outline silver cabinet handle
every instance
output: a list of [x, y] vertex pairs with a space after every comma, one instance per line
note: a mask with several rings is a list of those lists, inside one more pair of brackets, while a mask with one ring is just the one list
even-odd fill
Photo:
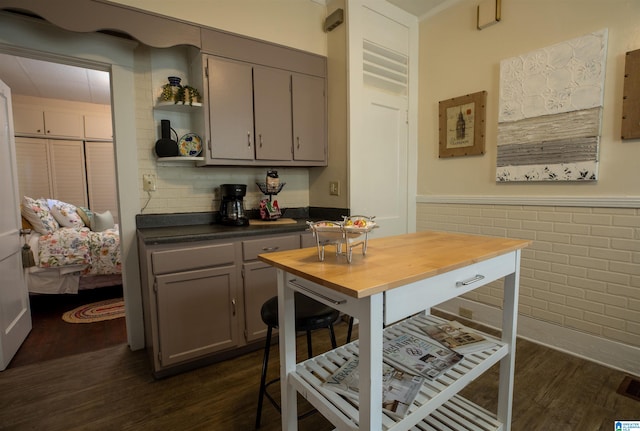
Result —
[[232, 300], [232, 315], [235, 316], [236, 314], [236, 302], [235, 298], [233, 299]]
[[296, 283], [296, 279], [293, 279], [289, 281], [290, 284], [312, 295], [323, 299], [333, 304], [338, 305], [346, 303], [347, 301], [343, 299], [344, 300], [336, 300], [334, 299], [318, 293], [298, 283]]
[[263, 247], [262, 250], [266, 252], [270, 252], [277, 251], [279, 248], [279, 246], [274, 246], [276, 247]]
[[251, 144], [251, 134], [249, 131], [247, 134], [248, 138], [247, 143], [248, 141], [248, 145], [250, 148]]
[[261, 149], [263, 147], [263, 143], [262, 134], [259, 134], [259, 143]]
[[301, 148], [300, 147], [300, 137], [298, 136], [296, 137], [297, 143], [297, 149]]
[[456, 282], [456, 287], [466, 286], [474, 283], [484, 279], [485, 277], [482, 275], [478, 274], [476, 276], [466, 280]]

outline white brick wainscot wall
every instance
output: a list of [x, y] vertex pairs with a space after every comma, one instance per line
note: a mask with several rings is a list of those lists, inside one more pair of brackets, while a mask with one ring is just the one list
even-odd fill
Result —
[[[522, 250], [518, 336], [640, 376], [640, 197], [592, 198], [561, 197], [539, 198], [476, 196], [417, 196], [417, 230], [437, 230], [533, 240], [532, 246]], [[472, 311], [474, 321], [498, 328], [501, 322], [502, 284], [495, 282], [437, 308], [457, 315], [461, 306]]]

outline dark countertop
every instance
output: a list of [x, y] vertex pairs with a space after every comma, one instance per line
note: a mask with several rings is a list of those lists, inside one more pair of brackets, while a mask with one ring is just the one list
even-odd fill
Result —
[[212, 212], [158, 214], [137, 214], [136, 223], [138, 236], [146, 245], [163, 244], [247, 237], [261, 235], [283, 234], [296, 232], [301, 233], [307, 229], [307, 220], [342, 220], [342, 215], [349, 214], [348, 209], [311, 207], [309, 208], [291, 208], [283, 211], [284, 217], [295, 219], [296, 224], [267, 224], [244, 226], [227, 226], [216, 222], [217, 214]]
[[296, 232], [304, 232], [307, 228], [306, 219], [298, 219], [295, 224], [254, 225], [246, 226], [228, 226], [220, 224], [207, 224], [180, 226], [172, 226], [148, 228], [138, 228], [138, 235], [142, 240], [147, 245], [210, 240], [237, 238], [260, 235], [278, 234]]

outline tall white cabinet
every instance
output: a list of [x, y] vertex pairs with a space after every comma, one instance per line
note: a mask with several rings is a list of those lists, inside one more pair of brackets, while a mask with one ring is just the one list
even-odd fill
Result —
[[[16, 153], [20, 196], [28, 196], [34, 198], [51, 198], [90, 208], [96, 212], [110, 211], [117, 220], [118, 213], [117, 190], [115, 176], [115, 159], [112, 139], [112, 125], [110, 112], [88, 112], [72, 104], [69, 109], [66, 102], [59, 101], [51, 102], [30, 98], [20, 99], [14, 106], [14, 114]], [[63, 107], [58, 110], [49, 103], [58, 103]]]

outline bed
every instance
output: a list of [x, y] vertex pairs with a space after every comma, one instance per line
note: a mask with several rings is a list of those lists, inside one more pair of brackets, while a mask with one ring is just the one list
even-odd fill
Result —
[[24, 237], [33, 258], [25, 273], [29, 292], [36, 294], [74, 294], [81, 290], [118, 285], [122, 283], [121, 272], [122, 268], [120, 250], [119, 230], [110, 212], [94, 213], [87, 209], [63, 202], [46, 198], [35, 199], [24, 197], [21, 207], [24, 227], [32, 230]]

